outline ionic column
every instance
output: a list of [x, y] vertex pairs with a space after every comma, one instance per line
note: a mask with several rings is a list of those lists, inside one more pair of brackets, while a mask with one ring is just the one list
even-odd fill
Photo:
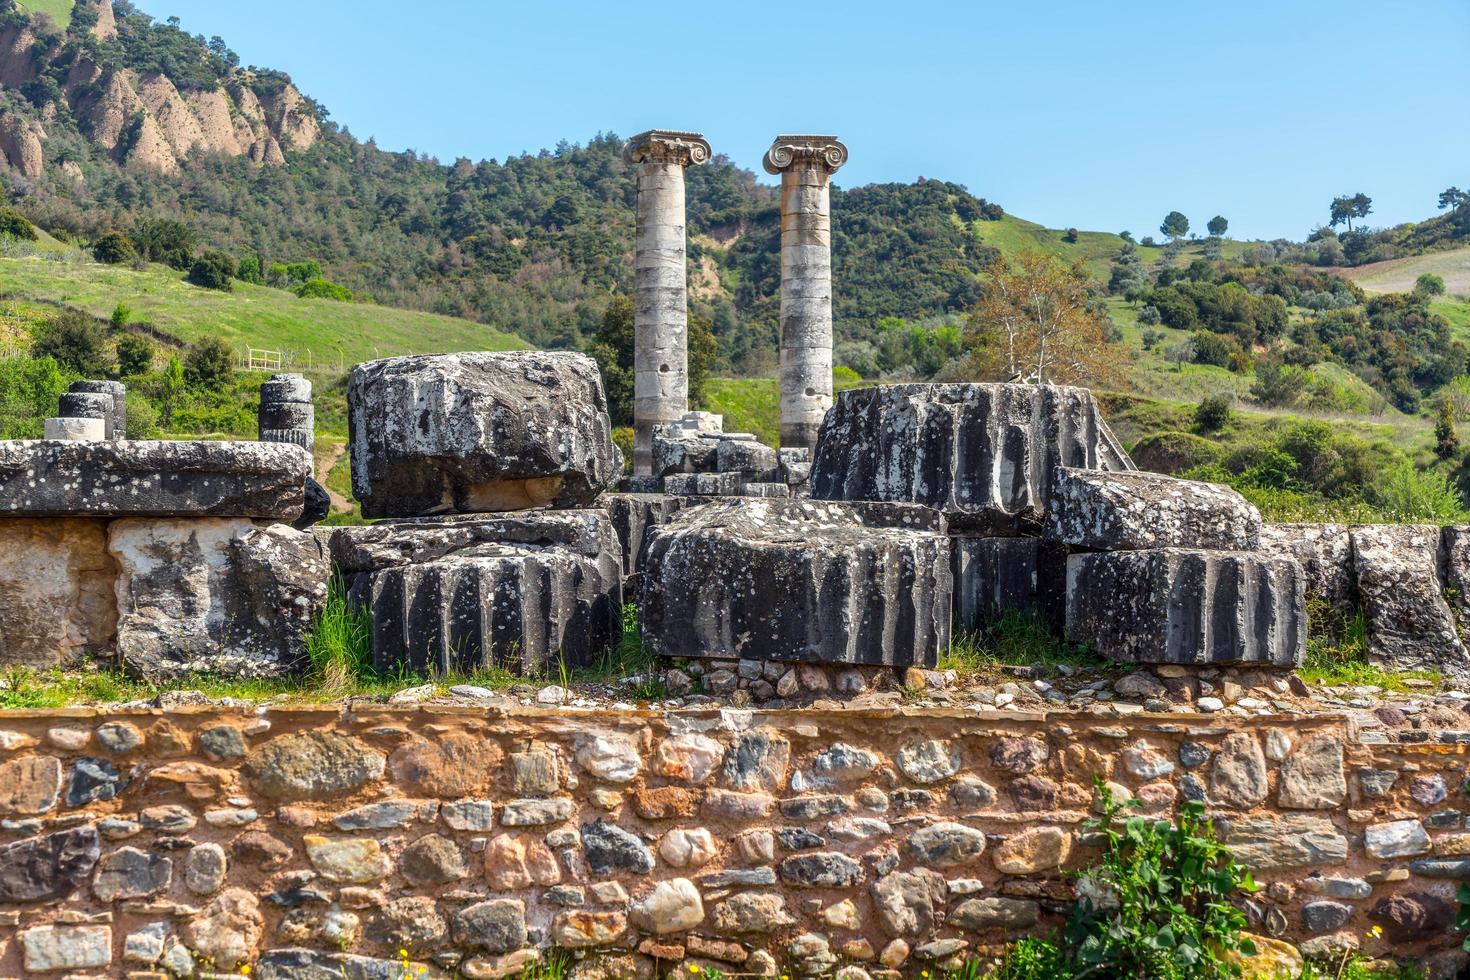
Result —
[[780, 439], [782, 448], [814, 448], [822, 420], [833, 401], [832, 362], [833, 333], [832, 320], [830, 178], [848, 159], [847, 147], [834, 136], [780, 135], [763, 158], [766, 172], [781, 175], [781, 240]]
[[684, 168], [706, 162], [710, 157], [709, 143], [698, 133], [653, 130], [631, 137], [624, 150], [625, 160], [637, 167], [635, 282], [634, 425], [635, 429], [634, 474], [645, 475], [652, 473], [652, 443], [654, 427], [679, 420], [688, 409], [686, 232]]

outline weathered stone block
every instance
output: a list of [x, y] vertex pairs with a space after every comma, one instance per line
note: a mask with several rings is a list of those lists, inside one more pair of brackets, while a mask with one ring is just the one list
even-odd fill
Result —
[[676, 496], [737, 496], [742, 494], [746, 480], [741, 473], [685, 473], [673, 474], [664, 478], [664, 489], [666, 494]]
[[584, 507], [621, 475], [622, 456], [612, 441], [606, 400], [595, 362], [575, 353], [516, 352], [447, 354], [392, 358], [357, 365], [348, 384], [349, 421], [354, 491], [366, 517], [409, 516], [454, 512], [501, 511], [541, 506]]
[[1099, 550], [1136, 550], [1171, 547], [1250, 551], [1259, 545], [1261, 522], [1259, 511], [1230, 487], [1141, 472], [1110, 472], [1062, 467], [1056, 471], [1046, 519], [1046, 536], [1074, 547]]
[[1462, 643], [1439, 577], [1440, 529], [1429, 526], [1405, 525], [1354, 526], [1351, 533], [1353, 557], [1360, 603], [1367, 622], [1369, 661], [1394, 670], [1435, 670], [1445, 675], [1462, 679], [1470, 676], [1470, 656]]
[[1357, 603], [1350, 527], [1339, 524], [1264, 524], [1261, 529], [1259, 550], [1264, 554], [1293, 557], [1301, 564], [1306, 577], [1308, 598], [1319, 600], [1321, 607], [1339, 621], [1334, 624], [1319, 624], [1340, 627], [1355, 615]]
[[955, 528], [982, 534], [1012, 534], [1039, 529], [1051, 492], [1054, 470], [1060, 466], [1133, 469], [1128, 459], [1109, 447], [1106, 426], [1089, 391], [1083, 388], [1020, 384], [909, 384], [850, 390], [840, 393], [823, 423], [811, 469], [811, 495], [818, 499], [911, 501], [942, 509]]
[[252, 442], [167, 441], [106, 441], [100, 442], [0, 441], [0, 516], [241, 517], [289, 521], [301, 516], [311, 457], [298, 446]]
[[620, 544], [625, 595], [636, 596], [639, 586], [639, 575], [642, 571], [645, 549], [651, 529], [672, 519], [688, 502], [687, 498], [675, 497], [659, 493], [620, 493], [604, 495], [599, 501], [606, 509]]
[[582, 665], [613, 642], [621, 631], [622, 559], [611, 521], [599, 510], [481, 518], [388, 522], [363, 528], [345, 528], [331, 535], [330, 546], [336, 566], [348, 577], [349, 601], [372, 610], [374, 661], [387, 670], [403, 665], [422, 671], [468, 670], [491, 664], [529, 669], [563, 658], [572, 665]]
[[1154, 663], [1260, 662], [1293, 667], [1302, 661], [1306, 640], [1305, 585], [1301, 569], [1294, 559], [1268, 557], [1252, 553], [1162, 549], [1158, 550], [1075, 555], [1068, 559], [1066, 634], [1071, 642], [1090, 643], [1098, 653], [1113, 660]]
[[1033, 537], [981, 537], [957, 535], [951, 537], [954, 590], [954, 612], [953, 627], [956, 632], [972, 632], [984, 629], [1008, 612], [1034, 613], [1060, 631], [1064, 624], [1067, 548], [1059, 543]]
[[106, 426], [106, 438], [121, 440], [126, 438], [126, 387], [123, 382], [110, 380], [79, 380], [70, 383], [68, 391], [74, 393], [91, 393], [105, 395], [110, 399], [111, 407]]
[[125, 519], [108, 526], [108, 549], [117, 566], [117, 653], [126, 666], [150, 678], [176, 677], [192, 673], [277, 677], [295, 670], [305, 659], [307, 635], [326, 600], [328, 569], [313, 535], [281, 525], [263, 525], [241, 519], [163, 520]]
[[83, 518], [30, 519], [0, 519], [0, 664], [48, 667], [72, 663], [83, 653], [100, 652], [110, 646], [115, 632], [117, 615], [113, 586], [117, 566], [107, 551], [106, 520]]
[[[661, 655], [932, 666], [948, 644], [952, 582], [948, 539], [940, 532], [904, 528], [898, 507], [867, 514], [860, 508], [822, 502], [748, 499], [715, 502], [686, 510], [655, 531], [649, 543], [641, 600], [645, 638]], [[914, 525], [938, 516], [919, 508], [912, 508]]]

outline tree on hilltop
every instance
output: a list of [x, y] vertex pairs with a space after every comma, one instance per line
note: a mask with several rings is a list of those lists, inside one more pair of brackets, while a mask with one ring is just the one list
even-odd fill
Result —
[[1442, 210], [1446, 209], [1453, 210], [1470, 203], [1470, 194], [1453, 186], [1440, 193], [1438, 201], [1438, 208]]
[[1188, 234], [1190, 225], [1188, 218], [1179, 211], [1171, 211], [1164, 219], [1160, 227], [1160, 232], [1174, 241]]
[[1039, 251], [1027, 250], [1014, 259], [1002, 259], [992, 266], [991, 277], [970, 320], [968, 335], [974, 361], [984, 377], [1021, 380], [1031, 383], [1069, 383], [1105, 384], [1118, 379], [1122, 354], [1119, 344], [1108, 342], [1109, 321], [1104, 307], [1094, 300], [1093, 287], [1080, 262], [1069, 265]]
[[1333, 227], [1345, 222], [1349, 231], [1352, 232], [1352, 222], [1354, 218], [1361, 219], [1366, 218], [1372, 211], [1372, 199], [1361, 191], [1351, 196], [1345, 195], [1333, 199], [1330, 206], [1330, 223]]
[[1219, 238], [1224, 236], [1228, 228], [1228, 221], [1224, 216], [1216, 215], [1207, 223], [1207, 230], [1212, 237]]

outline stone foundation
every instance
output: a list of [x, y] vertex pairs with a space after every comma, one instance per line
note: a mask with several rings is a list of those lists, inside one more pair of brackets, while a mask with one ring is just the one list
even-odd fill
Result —
[[677, 961], [733, 972], [814, 975], [846, 963], [916, 974], [1054, 926], [1072, 903], [1075, 880], [1062, 874], [1094, 857], [1084, 826], [1095, 808], [1090, 782], [1098, 774], [1150, 813], [1167, 816], [1182, 798], [1206, 799], [1224, 838], [1264, 887], [1249, 901], [1250, 929], [1319, 952], [1366, 942], [1365, 955], [1454, 956], [1454, 887], [1470, 873], [1464, 785], [1470, 730], [1381, 730], [1372, 714], [1254, 717], [869, 711], [592, 712], [356, 706], [351, 708], [11, 713], [0, 726], [0, 807], [8, 840], [0, 849], [0, 975], [177, 976], [251, 968], [256, 978], [392, 977], [402, 948], [426, 976], [507, 977], [557, 947], [575, 954], [580, 975], [646, 976]]

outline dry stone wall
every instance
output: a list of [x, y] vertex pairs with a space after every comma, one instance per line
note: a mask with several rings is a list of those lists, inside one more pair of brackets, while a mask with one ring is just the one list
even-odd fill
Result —
[[[179, 977], [250, 966], [257, 978], [398, 977], [401, 948], [423, 976], [506, 977], [557, 948], [576, 955], [578, 976], [643, 976], [679, 961], [737, 972], [814, 976], [854, 962], [872, 974], [920, 972], [1052, 926], [1073, 902], [1077, 880], [1062, 873], [1092, 859], [1093, 775], [1162, 816], [1186, 799], [1205, 799], [1225, 839], [1264, 887], [1247, 902], [1250, 929], [1318, 953], [1372, 941], [1368, 954], [1453, 957], [1454, 887], [1470, 875], [1464, 784], [1470, 731], [1382, 730], [1372, 715], [1249, 718], [844, 710], [820, 711], [554, 712], [360, 706], [345, 708], [14, 713], [0, 722], [0, 975]], [[1382, 940], [1361, 938], [1378, 924]]]

